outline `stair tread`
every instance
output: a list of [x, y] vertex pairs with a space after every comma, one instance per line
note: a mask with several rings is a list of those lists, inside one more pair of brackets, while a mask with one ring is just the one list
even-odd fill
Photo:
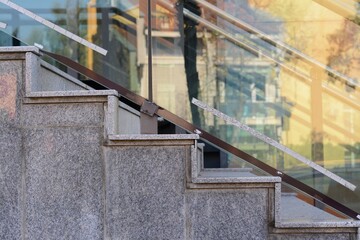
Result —
[[201, 177], [259, 177], [254, 174], [248, 171], [217, 171], [211, 170], [213, 171], [208, 171], [204, 170], [206, 171], [201, 172]]
[[246, 168], [247, 169], [230, 170], [232, 169], [226, 170], [221, 169], [215, 170], [217, 169], [205, 170], [201, 171], [199, 175], [196, 179], [192, 179], [196, 183], [276, 183], [281, 181], [281, 178], [277, 177], [269, 176], [259, 176], [254, 174], [249, 171], [252, 169]]
[[360, 221], [356, 221], [352, 219], [345, 219], [337, 217], [333, 215], [307, 203], [301, 200], [292, 194], [282, 194], [281, 199], [280, 223], [277, 224], [277, 227], [341, 227], [349, 227], [360, 226]]

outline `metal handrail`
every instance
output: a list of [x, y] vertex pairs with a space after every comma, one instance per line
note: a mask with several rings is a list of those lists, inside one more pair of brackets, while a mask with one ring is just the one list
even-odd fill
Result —
[[[283, 182], [287, 183], [308, 194], [314, 198], [355, 219], [360, 219], [360, 214], [322, 193], [314, 189], [294, 178], [268, 165], [243, 151], [199, 128], [167, 110], [161, 107], [155, 112], [159, 116], [189, 132], [194, 132], [199, 133], [202, 139], [240, 158], [261, 169], [271, 175], [281, 177]], [[83, 75], [88, 77], [106, 87], [110, 89], [117, 90], [121, 96], [120, 100], [125, 98], [126, 101], [129, 101], [135, 104], [139, 107], [147, 100], [144, 98], [117, 84], [91, 70], [68, 58], [57, 54], [48, 52], [41, 50], [44, 54], [69, 67]]]

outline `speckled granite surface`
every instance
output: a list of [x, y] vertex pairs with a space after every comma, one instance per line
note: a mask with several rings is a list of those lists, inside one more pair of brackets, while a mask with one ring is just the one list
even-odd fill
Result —
[[267, 222], [268, 224], [267, 201], [267, 189], [259, 189], [255, 191], [252, 189], [226, 190], [217, 189], [213, 190], [190, 191], [186, 194], [187, 208], [187, 213], [188, 239], [205, 239], [209, 240], [228, 239], [266, 239], [268, 235]]
[[24, 212], [25, 218], [24, 227], [26, 239], [102, 239], [104, 215], [103, 188], [103, 163], [101, 159], [101, 149], [102, 129], [98, 127], [39, 127], [35, 129], [28, 129], [24, 130], [25, 172], [25, 208]]
[[190, 146], [143, 146], [139, 147], [117, 146], [115, 147], [109, 147], [105, 148], [106, 174], [106, 219], [107, 229], [106, 238], [112, 239], [186, 239], [185, 232], [185, 200], [184, 196], [185, 188], [185, 159]]
[[14, 60], [8, 61], [0, 60], [0, 147], [0, 239], [19, 239], [21, 236], [21, 224], [22, 194], [21, 190], [22, 184], [22, 178], [23, 164], [22, 160], [23, 154], [21, 146], [22, 138], [20, 123], [21, 105], [21, 97], [23, 94], [22, 87], [23, 85], [21, 79], [17, 76], [22, 76], [23, 72], [22, 65], [22, 61], [18, 60]]

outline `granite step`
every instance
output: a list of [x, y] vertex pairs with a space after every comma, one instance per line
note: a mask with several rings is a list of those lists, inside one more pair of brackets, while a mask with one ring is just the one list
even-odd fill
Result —
[[360, 227], [360, 222], [349, 218], [341, 218], [331, 214], [302, 200], [298, 198], [296, 193], [282, 193], [280, 203], [280, 220], [276, 222], [276, 227], [281, 228], [316, 228], [339, 227]]
[[252, 173], [253, 168], [236, 168], [230, 169], [232, 168], [216, 169], [209, 169], [205, 168], [200, 171], [196, 177], [192, 179], [192, 182], [197, 183], [225, 183], [223, 184], [230, 183], [278, 183], [281, 181], [280, 177], [268, 176], [259, 176]]

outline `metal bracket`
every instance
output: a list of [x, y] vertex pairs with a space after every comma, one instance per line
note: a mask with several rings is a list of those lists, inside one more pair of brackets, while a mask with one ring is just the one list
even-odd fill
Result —
[[159, 106], [152, 102], [150, 102], [146, 100], [145, 100], [142, 105], [140, 111], [141, 112], [146, 114], [152, 117], [153, 117], [155, 113], [156, 113], [159, 108]]

